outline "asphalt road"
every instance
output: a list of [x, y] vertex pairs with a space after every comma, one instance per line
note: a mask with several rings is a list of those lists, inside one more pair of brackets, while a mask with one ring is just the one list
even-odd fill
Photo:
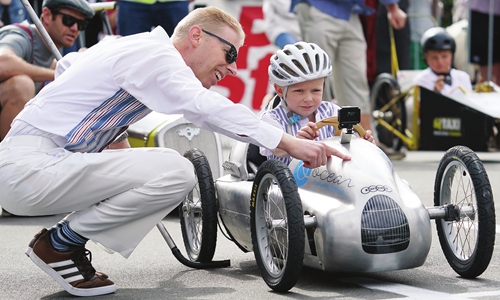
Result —
[[[153, 228], [129, 259], [125, 259], [117, 254], [108, 254], [91, 242], [86, 246], [92, 251], [93, 264], [97, 269], [106, 272], [119, 288], [115, 294], [97, 297], [99, 299], [287, 299], [450, 299], [456, 300], [473, 299], [500, 299], [500, 256], [496, 248], [489, 267], [479, 278], [472, 280], [461, 279], [449, 266], [442, 252], [434, 229], [432, 246], [425, 264], [416, 269], [366, 274], [333, 274], [307, 268], [303, 269], [301, 278], [290, 292], [283, 294], [273, 293], [262, 280], [252, 253], [245, 253], [219, 233], [215, 260], [231, 259], [231, 266], [223, 269], [199, 270], [191, 269], [181, 264], [172, 256], [169, 248], [157, 229]], [[25, 218], [0, 218], [0, 299], [74, 299], [24, 255], [24, 251], [32, 236], [42, 227], [50, 227], [63, 216]], [[434, 179], [438, 164], [444, 152], [410, 152], [404, 160], [393, 162], [399, 176], [407, 180], [426, 206], [432, 206]], [[500, 197], [500, 152], [492, 153], [478, 153], [486, 168], [493, 188], [494, 196]], [[180, 250], [184, 251], [178, 219], [173, 216], [169, 216], [163, 221]]]

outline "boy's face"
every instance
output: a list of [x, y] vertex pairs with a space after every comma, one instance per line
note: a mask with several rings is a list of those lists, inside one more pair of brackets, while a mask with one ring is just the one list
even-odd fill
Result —
[[[314, 113], [321, 103], [322, 99], [324, 82], [324, 78], [317, 79], [300, 83], [294, 84], [288, 87], [286, 98], [286, 102], [288, 106], [288, 109], [304, 117], [309, 116]], [[279, 86], [275, 85], [276, 92], [281, 98], [283, 95], [284, 88]]]
[[448, 74], [451, 68], [453, 56], [451, 50], [428, 50], [424, 55], [424, 59], [429, 67], [433, 70], [434, 73], [439, 74]]

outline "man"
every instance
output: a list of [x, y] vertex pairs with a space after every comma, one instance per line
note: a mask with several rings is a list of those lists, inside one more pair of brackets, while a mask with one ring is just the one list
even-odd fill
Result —
[[[333, 0], [329, 1], [319, 0], [292, 0], [292, 8], [297, 15], [301, 29], [302, 36], [305, 41], [314, 43], [326, 51], [332, 60], [333, 72], [327, 81], [325, 87], [324, 100], [328, 101], [335, 98], [340, 106], [351, 105], [360, 107], [361, 112], [361, 125], [366, 129], [371, 129], [371, 109], [369, 101], [369, 91], [366, 73], [366, 43], [361, 22], [358, 16], [372, 14], [374, 10], [364, 4], [364, 0]], [[380, 0], [380, 3], [386, 6], [388, 12], [387, 16], [391, 25], [396, 29], [402, 28], [406, 21], [406, 15], [398, 6], [399, 0]]]
[[[85, 244], [90, 238], [127, 258], [143, 238], [161, 219], [176, 207], [194, 186], [195, 178], [192, 164], [176, 152], [166, 148], [139, 148], [101, 151], [130, 125], [154, 110], [169, 114], [182, 114], [198, 126], [219, 132], [241, 141], [250, 142], [271, 149], [279, 148], [304, 161], [306, 166], [312, 168], [326, 164], [328, 157], [333, 154], [345, 160], [350, 158], [323, 143], [298, 139], [286, 134], [282, 130], [260, 121], [254, 113], [243, 105], [234, 103], [209, 88], [228, 75], [236, 75], [237, 52], [245, 40], [241, 26], [235, 18], [215, 7], [195, 9], [179, 23], [170, 39], [161, 26], [149, 32], [98, 43], [84, 52], [67, 54], [57, 65], [55, 80], [30, 101], [13, 122], [7, 137], [0, 144], [0, 189], [2, 193], [0, 204], [16, 214], [33, 215], [73, 212], [49, 230], [43, 229], [30, 242], [27, 253], [33, 261], [71, 294], [82, 296], [100, 295], [115, 292], [116, 286], [105, 274], [96, 272], [86, 257]], [[60, 75], [60, 67], [67, 68]]]
[[[51, 51], [44, 42], [36, 27], [25, 22], [19, 25], [4, 26], [0, 31], [0, 141], [5, 137], [15, 116], [21, 111], [24, 106], [41, 88], [44, 82], [54, 80], [55, 59]], [[54, 42], [57, 48], [71, 47], [79, 35], [79, 31], [85, 29], [88, 19], [92, 17], [94, 13], [89, 4], [84, 0], [44, 0], [40, 20]]]

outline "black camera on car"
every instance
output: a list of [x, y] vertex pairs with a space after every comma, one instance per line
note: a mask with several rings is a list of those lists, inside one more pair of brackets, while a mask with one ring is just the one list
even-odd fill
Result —
[[338, 119], [340, 127], [345, 128], [352, 128], [352, 127], [360, 122], [361, 115], [359, 107], [353, 106], [343, 106], [338, 112]]

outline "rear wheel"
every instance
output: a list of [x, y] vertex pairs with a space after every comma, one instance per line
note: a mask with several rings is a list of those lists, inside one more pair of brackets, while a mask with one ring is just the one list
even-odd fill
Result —
[[182, 234], [188, 257], [193, 261], [202, 262], [210, 262], [214, 256], [217, 236], [217, 206], [214, 183], [208, 160], [201, 150], [195, 149], [191, 149], [183, 155], [192, 162], [197, 180], [194, 188], [185, 198], [179, 207], [179, 211]]
[[493, 252], [495, 237], [495, 212], [492, 192], [488, 177], [481, 161], [472, 150], [463, 146], [457, 146], [448, 150], [443, 157], [438, 168], [435, 184], [434, 201], [436, 206], [449, 206], [452, 217], [436, 220], [437, 231], [442, 249], [449, 264], [460, 276], [467, 278], [475, 278], [484, 272], [489, 265]]
[[400, 93], [400, 87], [395, 78], [391, 74], [383, 73], [377, 77], [372, 89], [370, 100], [372, 112], [372, 127], [375, 135], [379, 142], [392, 149], [395, 151], [399, 151], [403, 145], [403, 141], [385, 127], [381, 125], [381, 121], [385, 121], [394, 129], [403, 134], [405, 134], [407, 118], [404, 97], [400, 99], [395, 103], [386, 107], [389, 102]]
[[268, 160], [261, 165], [254, 180], [250, 210], [253, 251], [262, 276], [267, 285], [277, 292], [286, 292], [294, 286], [300, 277], [304, 256], [305, 231], [302, 206], [295, 181], [288, 167], [280, 161], [274, 160]]

